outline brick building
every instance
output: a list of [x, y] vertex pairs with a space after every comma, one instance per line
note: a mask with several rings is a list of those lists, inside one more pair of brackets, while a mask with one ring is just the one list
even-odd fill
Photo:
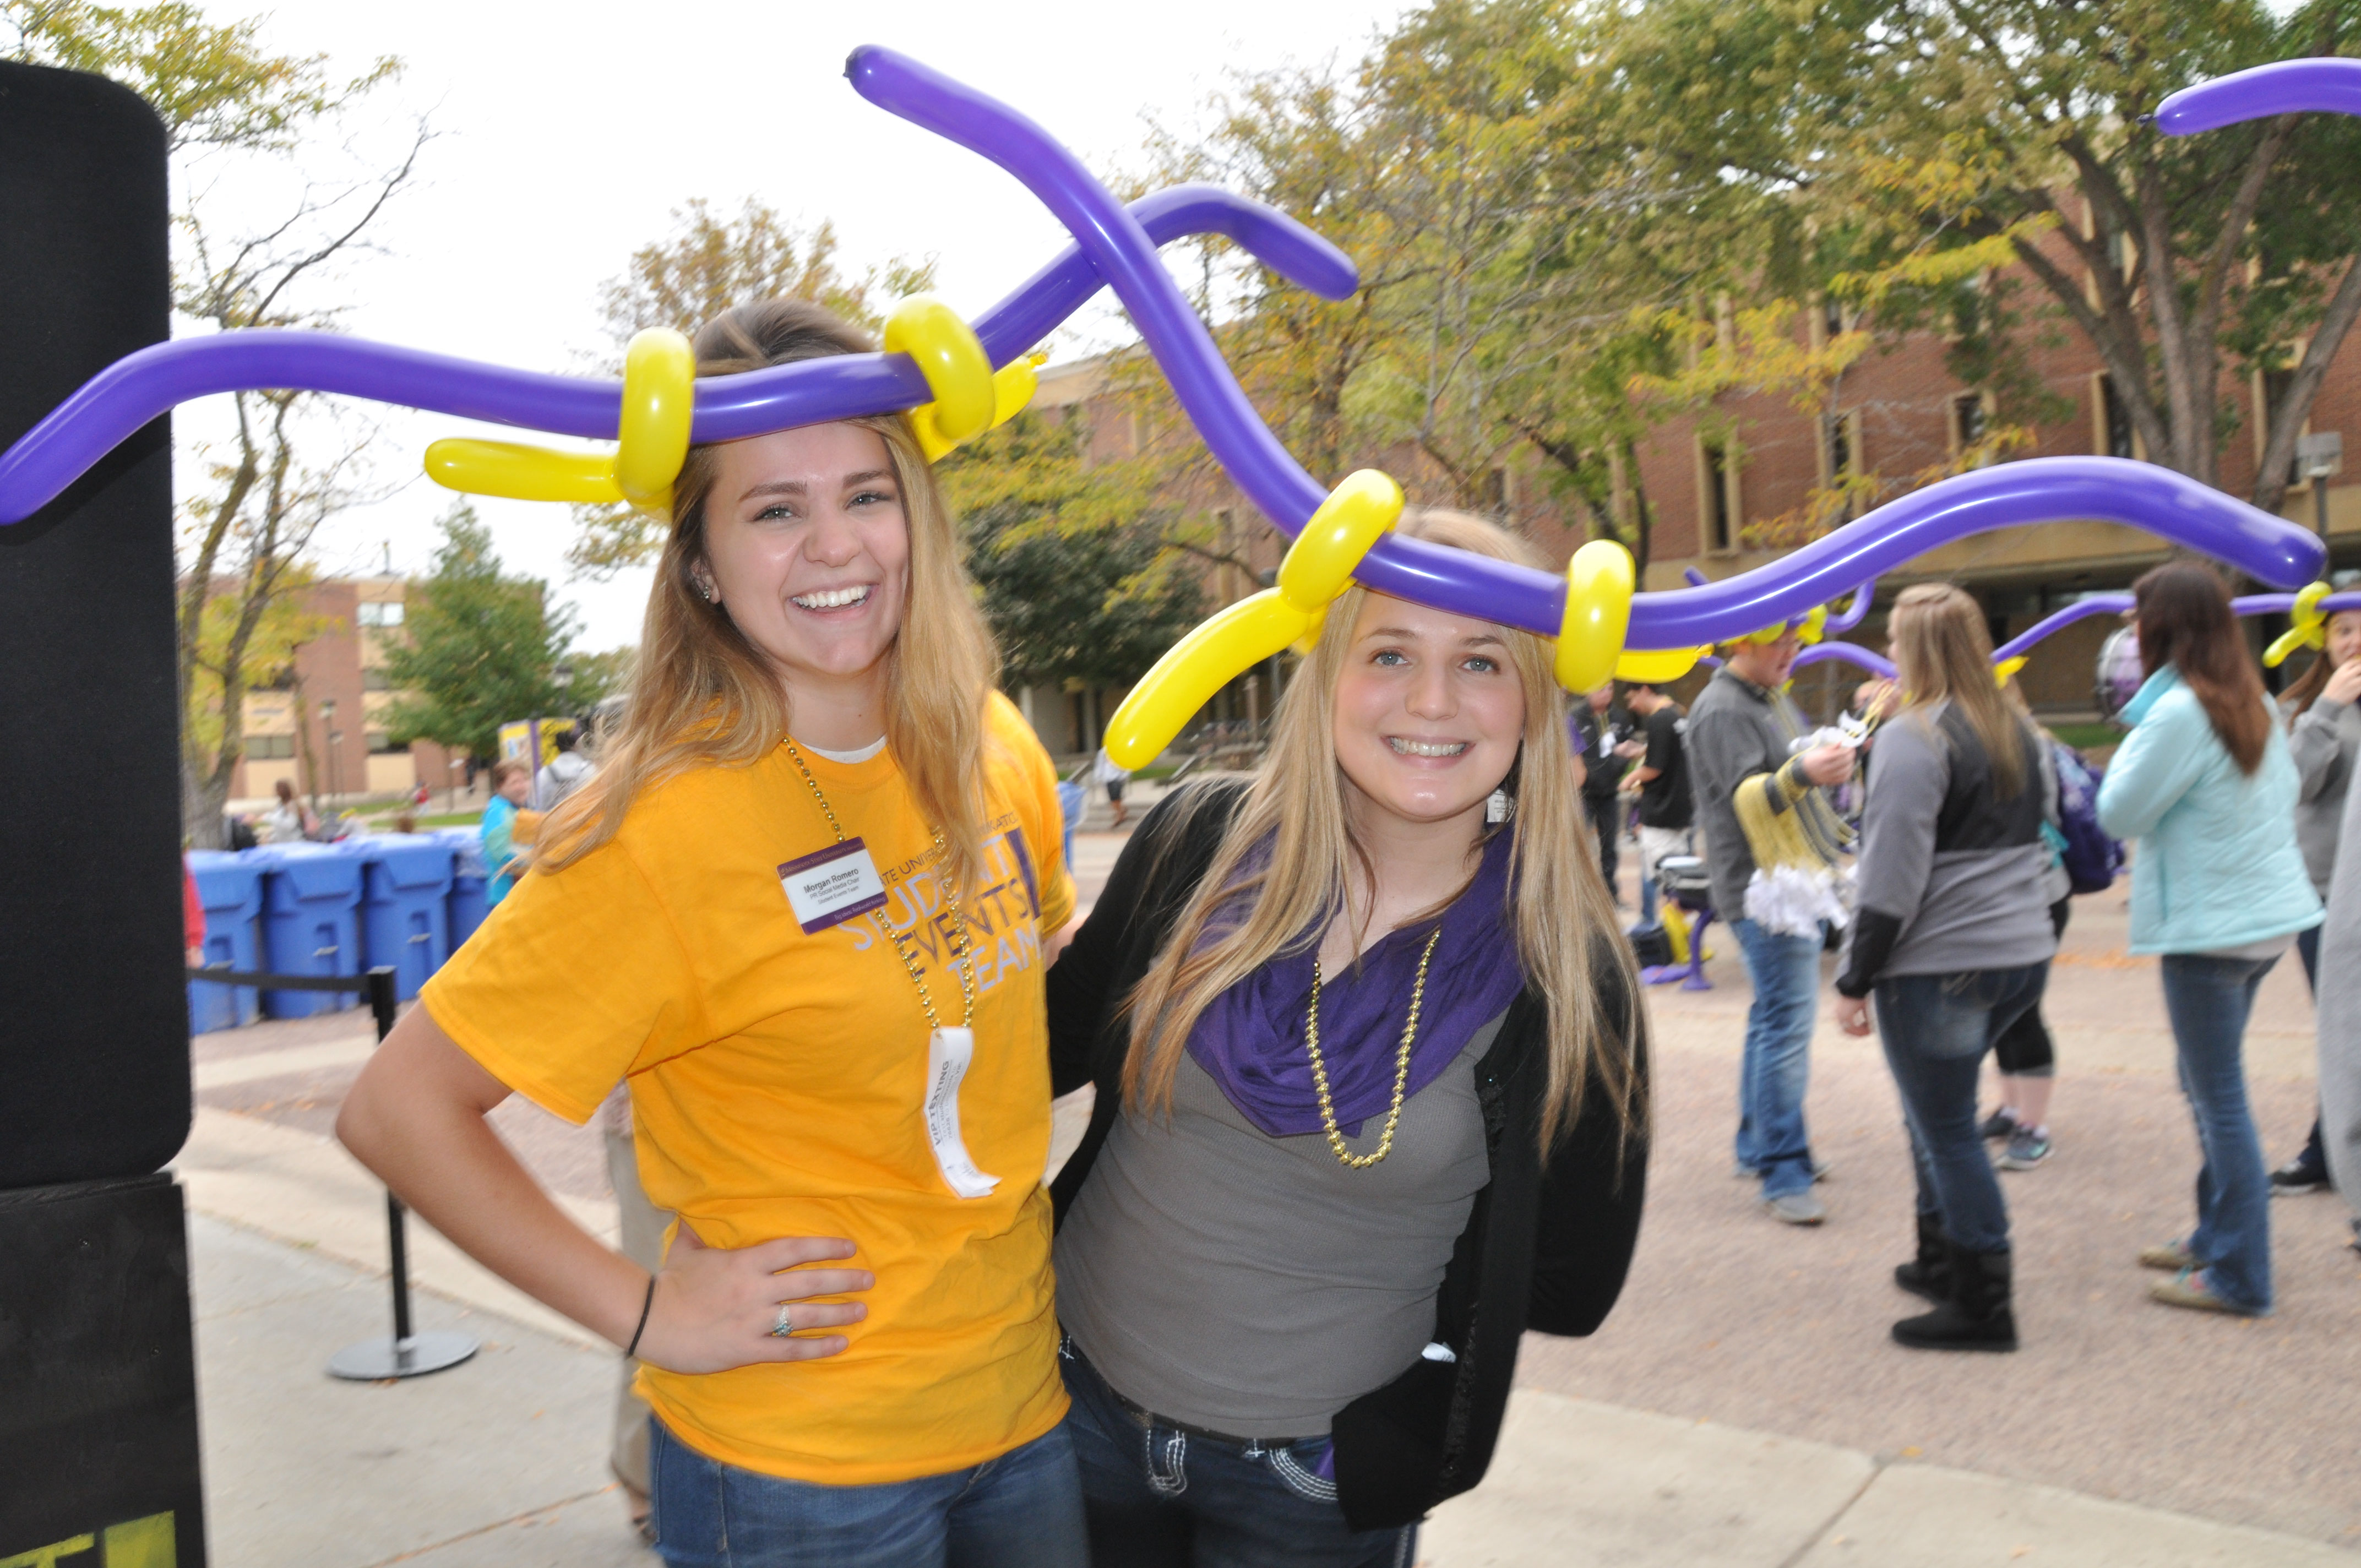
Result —
[[[1612, 503], [1627, 527], [1643, 497], [1653, 522], [1645, 589], [1677, 588], [1689, 568], [1719, 580], [1775, 558], [1781, 552], [1750, 545], [1748, 529], [1795, 511], [1845, 470], [1894, 480], [1946, 462], [1977, 440], [1992, 411], [1984, 390], [1960, 383], [1946, 366], [1947, 341], [1928, 331], [1874, 346], [1844, 372], [1831, 416], [1800, 413], [1787, 396], [1741, 392], [1723, 396], [1711, 417], [1683, 416], [1660, 426], [1639, 449], [1635, 473], [1623, 476]], [[1879, 584], [1880, 608], [1850, 640], [1883, 649], [1883, 606], [1910, 582], [1942, 579], [1968, 587], [1984, 604], [1998, 642], [2083, 594], [2121, 589], [2169, 554], [2162, 540], [2125, 525], [2068, 521], [1979, 536], [1920, 557]], [[2034, 431], [2032, 443], [2004, 458], [2100, 454], [2136, 458], [2144, 455], [2094, 351], [2075, 333], [2040, 333], [2047, 296], [2028, 276], [2021, 291], [2034, 377], [2070, 413]], [[2088, 708], [2093, 657], [2114, 622], [2094, 617], [2045, 641], [2020, 678], [2028, 697], [2044, 712], [2063, 717]], [[1495, 512], [1560, 565], [1587, 536], [1586, 525], [1556, 506], [1532, 472], [1510, 467], [1494, 475]], [[1118, 455], [1137, 448], [1138, 431], [1104, 399], [1104, 363], [1093, 361], [1046, 370], [1038, 406], [1092, 420], [1093, 450]], [[1029, 711], [1052, 751], [1086, 751], [1121, 692], [1027, 693]], [[2348, 339], [2333, 363], [2305, 429], [2342, 433], [2348, 449], [2361, 455], [2361, 345]], [[2271, 393], [2263, 378], [2225, 376], [2224, 392], [2244, 417], [2224, 449], [2222, 486], [2234, 496], [2250, 493], [2266, 432], [2252, 411]], [[1242, 554], [1264, 569], [1277, 566], [1284, 541], [1225, 480], [1187, 503], [1222, 521]], [[2354, 473], [2324, 482], [2334, 566], [2361, 565], [2361, 463]], [[1279, 671], [1263, 670], [1224, 693], [1207, 715], [1223, 718], [1267, 711]], [[1830, 304], [1799, 313], [1797, 339], [1813, 341], [1860, 325]], [[1383, 460], [1414, 499], [1442, 490], [1407, 448]], [[1833, 702], [1857, 677], [1833, 663], [1805, 678], [1803, 696]], [[2299, 480], [2285, 496], [2284, 515], [2311, 527], [2317, 504], [2310, 481]], [[1243, 597], [1260, 586], [1224, 567], [1210, 585], [1217, 603]], [[2062, 265], [2076, 266], [2063, 244], [2053, 243]]]
[[407, 795], [423, 782], [439, 792], [462, 775], [452, 756], [432, 741], [397, 747], [387, 735], [382, 711], [395, 696], [382, 673], [389, 647], [403, 636], [405, 579], [387, 576], [321, 580], [308, 589], [303, 609], [322, 624], [320, 634], [298, 647], [289, 676], [269, 689], [250, 691], [245, 700], [246, 753], [230, 784], [233, 803], [269, 797], [280, 779], [291, 780], [301, 795], [342, 802]]

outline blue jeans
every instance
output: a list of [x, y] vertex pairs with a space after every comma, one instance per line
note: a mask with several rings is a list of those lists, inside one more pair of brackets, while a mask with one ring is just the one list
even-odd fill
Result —
[[1804, 1112], [1808, 1080], [1809, 1047], [1817, 1021], [1822, 939], [1777, 934], [1743, 916], [1731, 921], [1755, 994], [1748, 1014], [1740, 1089], [1740, 1123], [1735, 1144], [1736, 1163], [1761, 1173], [1763, 1198], [1773, 1199], [1807, 1190], [1814, 1183]]
[[2227, 959], [2199, 954], [2166, 954], [2162, 960], [2163, 991], [2176, 1042], [2180, 1080], [2194, 1116], [2203, 1158], [2196, 1183], [2198, 1225], [2186, 1240], [2190, 1251], [2204, 1266], [2209, 1284], [2224, 1300], [2247, 1312], [2263, 1313], [2272, 1309], [2268, 1179], [2247, 1098], [2242, 1062], [2243, 1036], [2258, 987], [2276, 961]]
[[1998, 1181], [1978, 1129], [1976, 1095], [1982, 1058], [1999, 1037], [2039, 1003], [2049, 967], [2045, 963], [2016, 968], [1893, 977], [1874, 985], [1876, 1020], [1884, 1053], [1903, 1102], [1917, 1179], [1919, 1213], [1938, 1216], [1946, 1234], [1968, 1251], [1993, 1254], [2009, 1248], [2007, 1214]]
[[1090, 1568], [1070, 1423], [980, 1465], [904, 1482], [836, 1486], [770, 1476], [707, 1458], [686, 1446], [659, 1421], [652, 1419], [650, 1453], [653, 1515], [661, 1559], [673, 1568]]
[[1091, 1559], [1094, 1568], [1409, 1568], [1415, 1559], [1416, 1526], [1365, 1531], [1350, 1530], [1336, 1501], [1326, 1438], [1233, 1442], [1144, 1420], [1128, 1410], [1071, 1340], [1061, 1359], [1073, 1408], [1070, 1415], [1088, 1519]]

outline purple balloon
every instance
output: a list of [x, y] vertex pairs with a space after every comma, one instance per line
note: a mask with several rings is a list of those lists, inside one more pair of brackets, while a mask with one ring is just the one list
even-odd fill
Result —
[[[1998, 527], [2085, 519], [2126, 522], [2221, 558], [2266, 581], [2292, 587], [2314, 576], [2325, 552], [2311, 532], [2161, 467], [2109, 458], [2033, 459], [1956, 477], [1894, 502], [1773, 564], [1701, 588], [1634, 596], [1627, 647], [1659, 650], [1721, 641], [1796, 616], [1936, 546]], [[1071, 231], [1124, 304], [1208, 446], [1235, 483], [1291, 539], [1326, 493], [1272, 436], [1136, 224], [1076, 159], [1026, 115], [893, 49], [868, 45], [849, 57], [846, 74], [864, 99], [983, 155], [1018, 179]], [[1390, 537], [1378, 543], [1354, 573], [1366, 587], [1441, 609], [1554, 635], [1562, 621], [1565, 585], [1556, 576], [1417, 541]]]
[[1896, 677], [1897, 670], [1892, 661], [1868, 649], [1843, 641], [1831, 641], [1815, 644], [1799, 651], [1790, 668], [1798, 669], [1823, 663], [1837, 662], [1849, 663], [1880, 678], [1892, 679]]
[[2296, 112], [2322, 112], [2361, 115], [2361, 59], [2318, 57], [2278, 61], [2187, 87], [2168, 96], [2155, 114], [2158, 126], [2169, 135], [2185, 136], [2267, 116]]
[[1857, 628], [1866, 617], [1875, 598], [1875, 579], [1872, 578], [1856, 588], [1851, 602], [1843, 611], [1832, 613], [1823, 625], [1823, 632], [1844, 632]]
[[[871, 46], [851, 56], [846, 73], [865, 99], [979, 153], [1014, 174], [1063, 222], [1078, 246], [975, 323], [995, 366], [1027, 349], [1104, 282], [1115, 291], [1215, 456], [1246, 494], [1291, 538], [1326, 495], [1267, 428], [1155, 253], [1159, 239], [1193, 228], [1230, 235], [1273, 269], [1334, 299], [1347, 296], [1357, 282], [1350, 261], [1310, 230], [1274, 211], [1213, 189], [1184, 188], [1126, 209], [1031, 119], [903, 55]], [[1804, 614], [1851, 588], [1857, 595], [1840, 627], [1865, 614], [1875, 577], [1933, 548], [1992, 529], [2070, 520], [2119, 521], [2212, 555], [2267, 582], [2291, 588], [2316, 576], [2325, 554], [2312, 532], [2159, 467], [2103, 457], [2028, 460], [1954, 477], [1899, 499], [1767, 566], [1686, 591], [1635, 595], [1626, 645], [1644, 651], [1725, 641]], [[369, 398], [464, 417], [585, 437], [612, 437], [620, 414], [620, 383], [541, 375], [321, 334], [255, 331], [159, 345], [129, 356], [93, 379], [0, 457], [0, 524], [27, 517], [137, 429], [187, 398], [242, 389], [282, 387]], [[844, 356], [699, 383], [693, 438], [710, 442], [915, 406], [932, 397], [916, 366], [903, 356]], [[1566, 589], [1558, 576], [1398, 536], [1380, 542], [1354, 574], [1367, 587], [1448, 610], [1555, 634]]]
[[[86, 383], [0, 456], [0, 525], [18, 521], [43, 507], [122, 441], [181, 401], [239, 389], [286, 388], [364, 398], [465, 418], [590, 439], [614, 439], [620, 411], [620, 381], [545, 375], [324, 333], [262, 329], [166, 343], [129, 355]], [[932, 400], [923, 377], [905, 356], [842, 356], [697, 383], [693, 433], [698, 441], [729, 440], [799, 425], [910, 408]], [[1269, 269], [1324, 298], [1347, 299], [1358, 285], [1356, 268], [1335, 247], [1285, 214], [1217, 187], [1191, 183], [1152, 194], [1130, 209], [1156, 244], [1191, 234], [1218, 233], [1235, 240]], [[1074, 246], [976, 320], [977, 334], [995, 367], [1027, 352], [1104, 286], [1087, 257]]]

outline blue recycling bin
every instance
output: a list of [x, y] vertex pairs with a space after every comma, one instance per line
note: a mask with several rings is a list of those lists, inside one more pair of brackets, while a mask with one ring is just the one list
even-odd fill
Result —
[[455, 855], [454, 873], [447, 903], [450, 951], [456, 952], [483, 922], [489, 912], [486, 872], [482, 858], [479, 828], [452, 828], [440, 830], [434, 836], [450, 846]]
[[[203, 964], [250, 973], [260, 969], [260, 946], [257, 922], [262, 907], [261, 874], [253, 854], [219, 851], [194, 851], [186, 856], [204, 912]], [[258, 993], [252, 988], [192, 981], [188, 987], [192, 1034], [247, 1025], [260, 1016]]]
[[361, 959], [365, 967], [389, 967], [394, 970], [399, 999], [414, 1000], [425, 981], [446, 961], [451, 949], [448, 911], [455, 857], [451, 845], [432, 835], [378, 835], [346, 840], [337, 847], [363, 864], [360, 908]]
[[[363, 861], [332, 845], [299, 843], [267, 847], [247, 853], [261, 868], [263, 894], [262, 936], [265, 968], [272, 973], [307, 976], [357, 975], [361, 969], [361, 947], [358, 920]], [[302, 1017], [357, 1006], [357, 992], [263, 991], [260, 1002], [266, 1016], [276, 1019]]]

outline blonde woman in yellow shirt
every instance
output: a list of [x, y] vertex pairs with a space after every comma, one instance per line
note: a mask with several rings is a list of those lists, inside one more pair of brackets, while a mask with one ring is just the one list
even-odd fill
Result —
[[[337, 1128], [348, 1146], [447, 1237], [505, 1278], [636, 1356], [650, 1406], [654, 1535], [668, 1564], [1064, 1565], [1086, 1561], [1050, 1295], [1044, 945], [1073, 911], [1051, 763], [993, 681], [996, 661], [958, 558], [955, 530], [904, 418], [835, 422], [694, 448], [679, 478], [624, 729], [593, 780], [550, 817], [533, 869], [389, 1037], [346, 1100]], [[582, 1124], [620, 1079], [630, 1085], [639, 1167], [650, 1201], [679, 1220], [653, 1277], [579, 1229], [534, 1183], [484, 1121], [512, 1091]], [[817, 306], [780, 301], [731, 311], [697, 336], [698, 374], [724, 375], [871, 346]]]

